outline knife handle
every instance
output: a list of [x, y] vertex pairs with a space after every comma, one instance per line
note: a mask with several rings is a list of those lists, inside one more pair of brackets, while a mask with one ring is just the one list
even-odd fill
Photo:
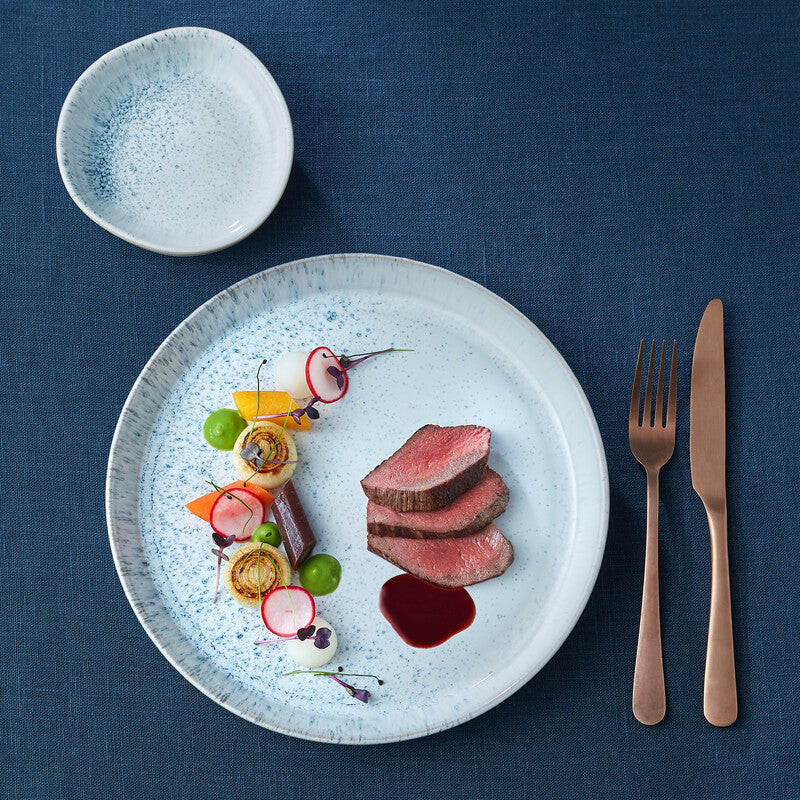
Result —
[[711, 569], [712, 573], [710, 613], [704, 686], [704, 716], [711, 724], [721, 727], [729, 726], [736, 720], [738, 713], [732, 626], [731, 599], [727, 542], [727, 512], [724, 504], [721, 509], [707, 509], [711, 540]]
[[644, 578], [639, 632], [633, 686], [633, 713], [637, 720], [646, 725], [656, 724], [663, 719], [666, 709], [665, 691], [660, 624], [658, 552], [658, 517], [659, 475], [657, 470], [647, 470], [647, 519]]

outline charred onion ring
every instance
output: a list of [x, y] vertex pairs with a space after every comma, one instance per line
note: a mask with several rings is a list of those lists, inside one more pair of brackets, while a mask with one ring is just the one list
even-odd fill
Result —
[[273, 589], [291, 583], [291, 569], [285, 556], [275, 548], [265, 543], [253, 542], [242, 545], [231, 555], [225, 571], [225, 585], [232, 597], [240, 603], [253, 608], [260, 608], [260, 598]]

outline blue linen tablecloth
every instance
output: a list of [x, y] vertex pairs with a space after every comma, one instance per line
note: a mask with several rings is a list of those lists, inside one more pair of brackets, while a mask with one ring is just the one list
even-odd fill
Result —
[[[0, 683], [0, 798], [492, 798], [800, 798], [798, 523], [798, 342], [800, 5], [791, 2], [472, 2], [225, 2], [6, 2], [2, 14], [2, 325], [1, 389], [3, 470]], [[359, 251], [387, 253], [434, 263], [478, 281], [520, 308], [560, 349], [588, 394], [604, 438], [612, 487], [608, 547], [594, 593], [574, 632], [550, 663], [510, 700], [465, 725], [426, 739], [378, 747], [337, 747], [291, 739], [254, 726], [221, 709], [185, 681], [159, 654], [133, 616], [115, 574], [104, 524], [104, 470], [115, 421], [131, 384], [153, 350], [190, 311], [224, 287], [259, 270], [307, 255]], [[81, 71], [107, 50], [146, 33], [180, 24], [208, 25], [236, 37], [262, 59], [285, 93], [296, 135], [295, 164], [284, 198], [264, 226], [230, 251], [184, 260], [153, 254], [120, 241], [93, 224], [71, 202], [59, 179], [54, 150], [55, 125], [64, 96]], [[740, 716], [732, 729], [713, 729], [701, 716], [709, 580], [708, 536], [702, 508], [689, 483], [688, 394], [692, 343], [704, 305], [717, 295], [726, 303], [730, 541]], [[625, 422], [636, 344], [652, 335], [679, 340], [678, 447], [662, 476], [661, 539], [662, 612], [669, 714], [662, 724], [647, 729], [632, 718], [630, 699], [643, 561], [645, 478], [628, 451]]]

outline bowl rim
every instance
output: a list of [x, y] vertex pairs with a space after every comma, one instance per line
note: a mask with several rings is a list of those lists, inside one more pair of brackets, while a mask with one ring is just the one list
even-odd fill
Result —
[[[76, 204], [92, 221], [119, 238], [150, 251], [176, 256], [198, 255], [215, 252], [233, 245], [247, 237], [263, 224], [278, 204], [288, 183], [294, 157], [294, 138], [291, 116], [283, 94], [272, 75], [254, 53], [236, 39], [220, 31], [200, 26], [178, 26], [157, 31], [127, 42], [105, 53], [82, 72], [68, 92], [60, 111], [56, 131], [56, 154], [60, 175], [69, 195]], [[265, 93], [283, 121], [279, 133], [285, 140], [286, 158], [275, 171], [276, 179], [274, 192], [267, 194], [265, 203], [239, 231], [224, 234], [197, 248], [171, 247], [137, 235], [111, 222], [95, 210], [76, 185], [65, 162], [69, 156], [69, 147], [66, 143], [67, 120], [85, 83], [111, 63], [147, 42], [164, 45], [166, 34], [175, 34], [177, 38], [192, 38], [201, 35], [208, 38], [214, 38], [231, 46], [265, 82]]]

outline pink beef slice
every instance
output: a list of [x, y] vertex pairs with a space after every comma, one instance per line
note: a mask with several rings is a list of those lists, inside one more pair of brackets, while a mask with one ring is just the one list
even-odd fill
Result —
[[446, 505], [479, 481], [488, 461], [491, 433], [488, 428], [474, 425], [445, 427], [426, 425], [413, 434], [397, 451], [368, 474], [361, 482], [365, 494], [377, 504], [399, 511], [429, 511]]
[[448, 505], [432, 511], [420, 511], [398, 512], [369, 500], [367, 508], [367, 522], [368, 532], [381, 536], [416, 538], [445, 538], [465, 536], [480, 530], [505, 511], [509, 500], [509, 491], [500, 476], [487, 467], [478, 483], [457, 497]]
[[513, 545], [504, 537], [493, 523], [485, 528], [468, 536], [448, 539], [417, 539], [393, 537], [383, 537], [368, 533], [368, 549], [402, 569], [426, 581], [446, 587], [463, 587], [484, 581], [502, 574], [514, 560]]

